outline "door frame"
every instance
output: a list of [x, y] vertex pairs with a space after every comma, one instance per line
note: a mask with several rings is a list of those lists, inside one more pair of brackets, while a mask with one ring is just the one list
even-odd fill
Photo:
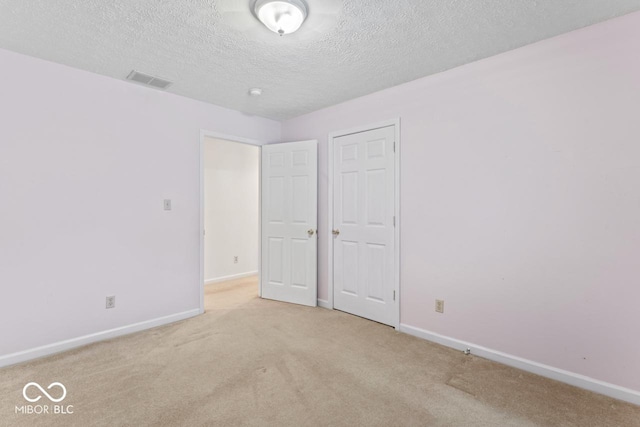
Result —
[[400, 117], [393, 119], [340, 131], [330, 132], [328, 138], [328, 186], [327, 190], [328, 196], [328, 225], [325, 235], [327, 239], [327, 267], [328, 301], [318, 299], [318, 305], [325, 308], [334, 309], [333, 251], [333, 237], [332, 233], [334, 221], [334, 190], [334, 138], [390, 126], [394, 126], [395, 138], [395, 161], [394, 186], [395, 190], [394, 205], [394, 213], [396, 221], [394, 232], [394, 288], [396, 295], [394, 310], [394, 328], [399, 331], [400, 323], [400, 300], [401, 296], [400, 279], [400, 229], [401, 225], [400, 204], [400, 168], [401, 148]]
[[[199, 220], [199, 254], [200, 300], [199, 302], [200, 306], [199, 310], [201, 315], [205, 312], [204, 307], [204, 284], [205, 280], [204, 273], [204, 235], [205, 231], [204, 226], [205, 221], [204, 216], [205, 197], [204, 180], [204, 144], [207, 137], [256, 146], [259, 150], [259, 159], [262, 155], [262, 147], [266, 142], [202, 129], [200, 131], [199, 154], [199, 199], [200, 203]], [[261, 283], [260, 278], [261, 274], [261, 220], [259, 220], [258, 229], [258, 273], [259, 277], [258, 286], [258, 296], [261, 296]], [[259, 195], [261, 192], [261, 162], [258, 163]], [[259, 210], [258, 214], [260, 219], [262, 214], [262, 205], [261, 197], [259, 197]]]

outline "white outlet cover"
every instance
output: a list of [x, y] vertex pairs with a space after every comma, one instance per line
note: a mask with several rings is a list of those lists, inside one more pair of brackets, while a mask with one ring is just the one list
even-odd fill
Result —
[[115, 308], [115, 296], [107, 296], [106, 299], [106, 307], [107, 309], [111, 308]]
[[171, 200], [169, 199], [164, 199], [163, 203], [164, 207], [164, 210], [169, 211], [172, 209]]

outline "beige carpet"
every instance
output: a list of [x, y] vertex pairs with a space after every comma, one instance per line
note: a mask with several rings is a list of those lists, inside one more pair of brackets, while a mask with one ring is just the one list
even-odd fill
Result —
[[[298, 306], [257, 299], [255, 278], [206, 287], [207, 314], [183, 322], [91, 345], [55, 356], [0, 370], [0, 424], [14, 426], [30, 425], [55, 426], [197, 426], [208, 425], [231, 426], [542, 426], [640, 426], [640, 408], [443, 347], [397, 332], [391, 328], [339, 312]], [[15, 406], [25, 404], [21, 389], [31, 380], [46, 386], [55, 381], [61, 381], [69, 391], [63, 405], [73, 405], [73, 415], [15, 415]]]

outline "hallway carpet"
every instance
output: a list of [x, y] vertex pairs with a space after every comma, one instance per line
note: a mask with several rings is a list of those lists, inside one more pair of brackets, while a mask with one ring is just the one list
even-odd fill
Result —
[[[122, 337], [0, 370], [0, 426], [467, 426], [640, 426], [640, 407], [615, 400], [424, 341], [379, 324], [336, 311], [292, 305], [256, 298], [257, 279], [253, 278], [206, 286], [206, 314], [167, 326]], [[68, 393], [61, 405], [73, 405], [73, 414], [15, 414], [15, 406], [27, 404], [22, 396], [22, 388], [31, 380], [45, 386], [57, 380], [65, 385]], [[32, 405], [51, 404], [45, 397]]]

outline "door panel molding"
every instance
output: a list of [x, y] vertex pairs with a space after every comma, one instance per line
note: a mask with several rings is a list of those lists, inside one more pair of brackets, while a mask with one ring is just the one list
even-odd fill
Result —
[[[395, 227], [394, 232], [394, 289], [395, 293], [394, 318], [393, 325], [397, 331], [400, 326], [400, 300], [401, 296], [400, 277], [400, 233], [401, 227], [400, 194], [401, 147], [400, 118], [397, 118], [381, 122], [330, 133], [328, 137], [328, 150], [327, 154], [328, 172], [328, 196], [327, 200], [328, 216], [327, 229], [325, 233], [327, 244], [327, 266], [328, 300], [318, 300], [318, 306], [334, 309], [334, 248], [332, 231], [334, 230], [334, 179], [335, 165], [334, 139], [345, 136], [387, 127], [394, 126], [395, 141], [394, 196]], [[357, 155], [357, 147], [343, 149], [341, 155], [344, 160]], [[371, 152], [375, 154], [377, 147], [373, 146]]]

